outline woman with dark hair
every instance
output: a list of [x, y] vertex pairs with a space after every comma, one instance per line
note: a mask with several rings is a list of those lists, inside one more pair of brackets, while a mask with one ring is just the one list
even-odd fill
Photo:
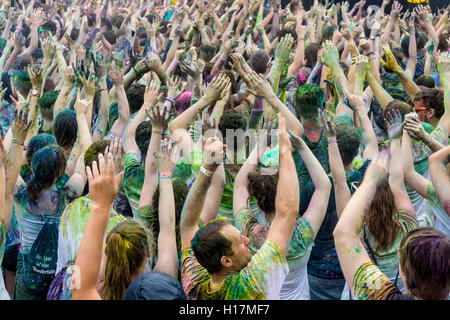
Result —
[[[401, 161], [390, 161], [389, 165], [391, 174], [388, 180], [382, 180], [378, 182], [371, 197], [371, 201], [364, 210], [365, 214], [363, 221], [361, 239], [373, 262], [394, 284], [402, 292], [406, 291], [400, 275], [399, 263], [397, 254], [397, 250], [404, 235], [414, 229], [418, 228], [418, 224], [413, 206], [405, 189], [403, 165]], [[401, 152], [402, 118], [399, 110], [394, 109], [393, 111], [387, 113], [387, 128], [391, 143], [390, 151], [393, 158], [398, 159], [402, 158]], [[339, 200], [346, 196], [341, 192], [336, 195], [337, 202], [341, 201], [341, 207], [346, 209], [352, 199]], [[352, 297], [349, 291], [349, 286], [346, 286], [343, 292], [342, 299], [347, 299]], [[342, 266], [341, 256], [336, 244], [338, 255]], [[347, 277], [346, 278], [347, 284], [349, 284]], [[336, 227], [338, 229], [340, 221]]]
[[378, 186], [386, 180], [388, 173], [393, 173], [392, 167], [388, 164], [396, 161], [389, 160], [389, 152], [382, 152], [371, 164], [367, 171], [362, 184], [348, 203], [337, 225], [333, 235], [340, 262], [348, 285], [352, 290], [353, 297], [359, 300], [446, 300], [450, 292], [450, 271], [449, 267], [450, 253], [450, 239], [444, 233], [429, 227], [409, 230], [398, 242], [398, 262], [399, 276], [405, 285], [406, 295], [402, 293], [396, 286], [376, 265], [360, 238], [360, 232], [363, 227], [363, 215], [370, 204]]
[[36, 260], [35, 254], [45, 245], [50, 252], [45, 251], [54, 260], [48, 261], [50, 269], [53, 263], [56, 268], [56, 254], [57, 245], [55, 237], [49, 238], [52, 234], [51, 228], [57, 228], [58, 222], [66, 204], [66, 191], [56, 188], [56, 182], [64, 173], [66, 165], [66, 157], [64, 151], [58, 146], [53, 145], [42, 148], [34, 154], [31, 164], [33, 175], [26, 186], [19, 176], [19, 186], [14, 196], [15, 211], [19, 228], [21, 245], [18, 260], [15, 291], [15, 300], [45, 300], [48, 288], [54, 275], [55, 269], [44, 270], [40, 273], [35, 271], [35, 265], [33, 261]]
[[[289, 266], [289, 272], [280, 290], [280, 300], [309, 300], [309, 289], [307, 271], [307, 264], [313, 243], [324, 217], [331, 188], [331, 184], [324, 170], [304, 141], [291, 133], [292, 144], [304, 161], [316, 188], [309, 207], [302, 217], [297, 218], [286, 259]], [[256, 171], [259, 160], [265, 151], [265, 147], [257, 146], [252, 152], [237, 175], [234, 186], [233, 203], [233, 209], [235, 217], [235, 225], [243, 234], [250, 239], [249, 245], [252, 255], [256, 253], [264, 243], [275, 215], [275, 197], [277, 193], [278, 175], [271, 172], [267, 172], [267, 168], [261, 168]], [[264, 213], [263, 222], [258, 221], [257, 217], [250, 209], [250, 201], [252, 197], [256, 198], [259, 207]]]

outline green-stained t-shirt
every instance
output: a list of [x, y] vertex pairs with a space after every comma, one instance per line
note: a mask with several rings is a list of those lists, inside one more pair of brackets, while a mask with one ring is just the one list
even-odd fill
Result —
[[367, 262], [360, 266], [355, 273], [352, 285], [352, 295], [357, 300], [389, 300], [400, 299], [402, 296], [405, 297], [400, 291], [380, 270], [380, 269], [371, 262]]
[[[292, 237], [290, 242], [286, 259], [289, 267], [289, 273], [286, 278], [281, 289], [280, 296], [281, 300], [309, 300], [309, 286], [308, 281], [307, 266], [312, 246], [314, 242], [314, 232], [310, 224], [306, 219], [299, 217], [296, 221]], [[266, 240], [270, 227], [270, 223], [265, 222], [260, 224], [252, 211], [248, 208], [242, 208], [237, 211], [235, 222], [235, 226], [244, 236], [248, 237], [250, 241], [248, 246], [254, 255], [263, 245]]]
[[215, 286], [210, 282], [211, 276], [206, 269], [201, 266], [195, 257], [191, 247], [185, 248], [182, 254], [182, 263], [181, 267], [183, 288], [188, 298], [196, 300], [278, 300], [281, 287], [289, 271], [288, 264], [279, 247], [275, 242], [269, 240], [265, 242], [255, 255], [254, 254], [247, 266], [240, 271], [240, 273], [227, 277], [219, 286]]
[[393, 281], [398, 277], [396, 286], [401, 290], [403, 290], [404, 286], [398, 274], [399, 263], [397, 251], [404, 236], [410, 231], [418, 228], [419, 226], [415, 214], [404, 210], [399, 210], [395, 216], [398, 224], [400, 227], [395, 240], [389, 248], [383, 251], [377, 251], [377, 241], [369, 232], [367, 226], [364, 227], [367, 240], [371, 247], [379, 268], [387, 277]]
[[139, 160], [137, 154], [130, 152], [125, 155], [124, 164], [124, 177], [122, 183], [123, 188], [128, 199], [133, 213], [133, 217], [135, 217], [139, 207], [139, 203], [144, 182], [145, 176], [145, 171], [144, 167]]
[[[69, 262], [74, 264], [76, 257], [90, 215], [91, 207], [91, 200], [87, 195], [76, 199], [66, 207], [60, 219], [58, 245], [58, 254], [57, 273]], [[127, 219], [123, 216], [118, 214], [115, 210], [111, 208], [110, 215], [107, 227], [107, 234], [111, 231], [114, 226]]]

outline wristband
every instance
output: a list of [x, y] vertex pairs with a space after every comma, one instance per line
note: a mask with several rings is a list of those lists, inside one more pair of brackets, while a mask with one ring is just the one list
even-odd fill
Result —
[[14, 144], [22, 146], [24, 146], [24, 145], [23, 141], [22, 143], [18, 143], [16, 139], [12, 139], [11, 143]]
[[373, 51], [371, 51], [367, 53], [366, 56], [373, 55], [371, 54], [375, 55], [375, 52]]
[[209, 177], [212, 177], [214, 173], [214, 172], [208, 170], [202, 166], [200, 168], [200, 172], [201, 172], [205, 175]]
[[166, 179], [172, 179], [172, 176], [170, 175], [162, 174], [161, 176], [160, 174], [159, 180]]
[[170, 101], [173, 105], [175, 101], [174, 99], [167, 96], [165, 99], [166, 100]]
[[328, 139], [328, 144], [335, 143], [336, 142], [337, 144], [337, 139], [335, 138], [330, 138], [332, 139]]

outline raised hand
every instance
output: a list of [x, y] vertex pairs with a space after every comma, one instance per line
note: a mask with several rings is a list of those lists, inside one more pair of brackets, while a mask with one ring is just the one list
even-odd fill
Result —
[[388, 150], [384, 150], [379, 153], [375, 159], [373, 159], [368, 167], [364, 177], [364, 182], [368, 182], [373, 183], [378, 186], [382, 184], [386, 180], [389, 170], [390, 154]]
[[448, 81], [449, 79], [448, 79], [450, 75], [450, 53], [448, 52], [443, 52], [439, 55], [438, 59], [437, 66], [440, 76], [444, 79]]
[[31, 126], [32, 122], [27, 123], [28, 115], [28, 111], [20, 110], [19, 113], [16, 109], [15, 112], [15, 120], [12, 126], [11, 125], [12, 139], [12, 143], [23, 145], [27, 135], [29, 127]]
[[[111, 54], [111, 60], [109, 65], [113, 62], [121, 69], [123, 70], [124, 66], [124, 51], [122, 50], [120, 51], [113, 51]], [[140, 60], [143, 61], [145, 60]]]
[[98, 51], [94, 51], [90, 54], [92, 54], [92, 58], [94, 65], [94, 69], [96, 74], [98, 78], [102, 78], [106, 76], [106, 67], [107, 65], [105, 57]]
[[386, 46], [383, 46], [384, 52], [385, 50], [386, 61], [385, 61], [380, 58], [380, 61], [382, 65], [384, 68], [393, 72], [396, 73], [402, 72], [402, 70], [400, 66], [397, 62], [394, 55], [391, 50], [391, 49]]
[[211, 137], [206, 140], [204, 148], [204, 161], [206, 165], [210, 168], [214, 170], [223, 162], [224, 155], [225, 153], [226, 147], [219, 138], [215, 137]]
[[336, 133], [331, 114], [326, 110], [318, 110], [322, 126], [324, 128], [327, 138], [327, 139], [336, 138]]
[[144, 102], [143, 106], [151, 106], [155, 105], [158, 100], [158, 96], [160, 87], [158, 83], [154, 80], [153, 80], [147, 84], [145, 90], [144, 98]]
[[394, 6], [393, 4], [392, 9], [390, 14], [390, 18], [395, 19], [399, 18], [399, 16], [403, 8], [403, 7], [399, 2], [395, 1], [394, 2]]
[[339, 53], [336, 47], [333, 43], [332, 41], [326, 40], [323, 49], [323, 54], [322, 59], [323, 63], [329, 67], [331, 66], [339, 63]]
[[173, 140], [169, 140], [166, 138], [161, 140], [160, 146], [160, 150], [159, 167], [160, 176], [172, 176], [178, 159], [178, 152], [177, 148], [174, 144]]
[[288, 34], [283, 37], [278, 45], [276, 50], [275, 53], [275, 58], [279, 58], [282, 61], [287, 62], [289, 59], [293, 44], [293, 39], [292, 35]]
[[109, 72], [109, 78], [113, 84], [117, 87], [123, 85], [124, 83], [123, 75], [123, 71], [117, 66], [114, 64], [113, 63]]
[[115, 139], [111, 141], [110, 145], [105, 148], [105, 154], [111, 153], [113, 157], [115, 170], [115, 174], [117, 174], [121, 171], [122, 167], [123, 154], [122, 141], [120, 138], [116, 137]]
[[172, 78], [168, 80], [168, 92], [167, 96], [175, 100], [176, 99], [181, 95], [182, 91], [182, 79], [179, 77], [173, 76]]
[[252, 94], [259, 97], [265, 97], [273, 93], [273, 90], [271, 85], [268, 80], [265, 79], [254, 71], [252, 69], [249, 76], [249, 80], [251, 85], [247, 90]]
[[430, 134], [426, 133], [416, 113], [415, 112], [411, 112], [411, 113], [405, 115], [405, 121], [404, 128], [410, 136], [412, 138], [416, 140], [420, 140], [425, 142], [426, 144], [430, 139]]
[[167, 109], [165, 108], [164, 107], [162, 111], [161, 108], [157, 106], [156, 106], [151, 109], [151, 113], [149, 113], [146, 109], [146, 113], [150, 120], [152, 125], [152, 130], [160, 132], [166, 131], [168, 123], [167, 122]]
[[182, 72], [186, 73], [194, 79], [199, 79], [199, 78], [201, 74], [199, 66], [197, 61], [195, 60], [193, 60], [189, 63], [183, 60], [180, 60], [179, 62], [179, 66]]
[[87, 100], [83, 99], [81, 99], [80, 90], [78, 87], [77, 92], [77, 99], [74, 106], [74, 109], [77, 115], [81, 115], [82, 114], [87, 115], [88, 109], [91, 102]]
[[81, 82], [85, 88], [87, 97], [90, 99], [93, 99], [96, 91], [97, 78], [94, 73], [90, 74], [88, 78], [85, 77], [80, 75], [79, 78]]
[[403, 125], [402, 118], [400, 111], [396, 109], [392, 110], [386, 114], [385, 124], [388, 132], [389, 139], [391, 140], [393, 139], [400, 138], [402, 134], [403, 129]]
[[56, 48], [55, 44], [49, 36], [42, 41], [42, 50], [44, 59], [47, 63], [51, 63], [56, 52]]
[[28, 66], [27, 69], [33, 89], [41, 89], [43, 84], [43, 80], [45, 76], [44, 70], [42, 67], [38, 66]]
[[92, 164], [92, 168], [86, 166], [86, 173], [88, 178], [89, 186], [90, 198], [92, 201], [92, 207], [97, 206], [110, 208], [118, 192], [123, 176], [123, 172], [122, 172], [115, 176], [115, 166], [112, 154], [108, 152], [108, 163], [106, 164], [104, 156], [99, 153], [98, 159], [99, 165], [95, 160]]
[[292, 151], [292, 147], [290, 135], [288, 133], [286, 129], [286, 120], [284, 116], [280, 113], [278, 113], [278, 137], [280, 153], [291, 153]]
[[72, 67], [73, 66], [68, 66], [64, 71], [64, 81], [69, 84], [72, 85], [75, 83], [75, 73]]
[[209, 102], [211, 103], [218, 100], [220, 97], [224, 88], [227, 86], [230, 81], [230, 79], [224, 74], [220, 74], [220, 75], [211, 81], [207, 88], [205, 93], [203, 97], [205, 99]]

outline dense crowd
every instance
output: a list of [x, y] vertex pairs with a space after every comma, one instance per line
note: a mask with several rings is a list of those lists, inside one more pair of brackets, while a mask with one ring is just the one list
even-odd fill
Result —
[[382, 0], [377, 7], [362, 0], [350, 8], [349, 2], [281, 0], [30, 0], [3, 0], [0, 15], [1, 82], [0, 138], [0, 299], [31, 300], [130, 299], [246, 300], [250, 299], [327, 300], [448, 299], [450, 288], [450, 145], [450, 36], [449, 7], [432, 12], [426, 2], [405, 8], [397, 1]]

